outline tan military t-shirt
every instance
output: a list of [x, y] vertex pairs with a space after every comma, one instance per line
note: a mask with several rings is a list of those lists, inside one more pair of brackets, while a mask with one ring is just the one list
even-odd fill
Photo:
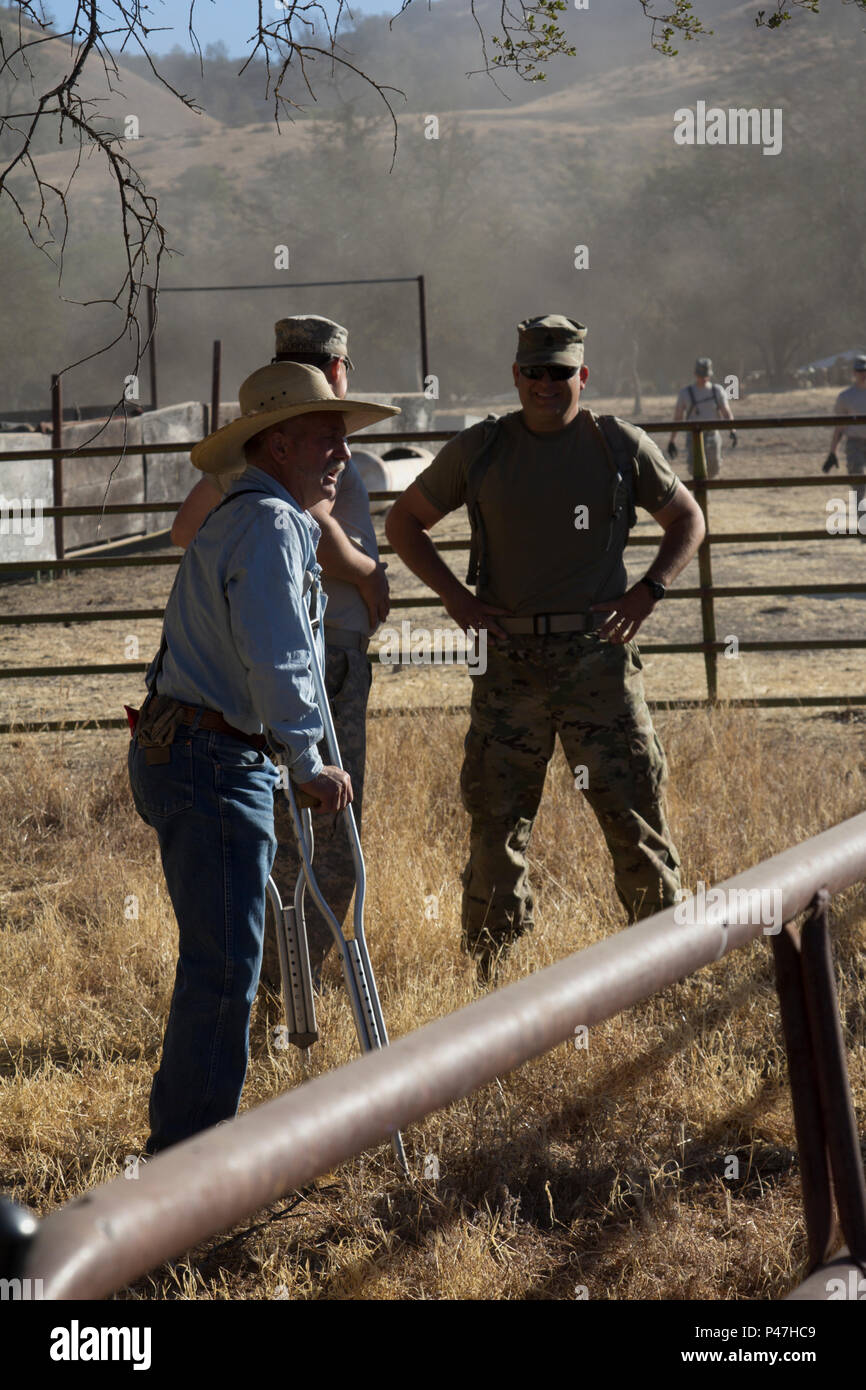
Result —
[[[533, 434], [525, 425], [520, 411], [503, 416], [477, 500], [486, 532], [487, 583], [477, 591], [480, 598], [515, 615], [584, 612], [591, 603], [620, 596], [628, 585], [622, 556], [628, 533], [626, 507], [612, 526], [613, 471], [587, 411], [583, 409], [568, 427], [551, 435]], [[469, 428], [448, 442], [416, 480], [424, 496], [438, 510], [447, 513], [465, 503], [467, 468], [480, 450], [484, 436], [484, 423]], [[621, 422], [634, 444], [636, 504], [655, 513], [671, 500], [679, 481], [658, 448], [641, 429]]]

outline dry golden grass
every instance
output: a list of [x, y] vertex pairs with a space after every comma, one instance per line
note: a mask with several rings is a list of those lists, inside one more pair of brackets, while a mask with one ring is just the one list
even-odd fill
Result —
[[[805, 1270], [805, 1242], [790, 1101], [768, 942], [765, 938], [591, 1032], [587, 1051], [565, 1045], [429, 1119], [406, 1134], [417, 1171], [426, 1153], [439, 1160], [440, 1180], [402, 1183], [386, 1148], [352, 1161], [304, 1191], [144, 1279], [121, 1297], [172, 1299], [570, 1299], [583, 1287], [592, 1299], [778, 1298]], [[8, 742], [0, 776], [0, 1063], [3, 1093], [0, 1186], [41, 1213], [119, 1172], [147, 1137], [146, 1104], [173, 980], [175, 927], [160, 871], [155, 837], [134, 815], [126, 782], [124, 737], [94, 735], [94, 758], [87, 772], [66, 763], [62, 739]], [[473, 967], [459, 952], [459, 876], [465, 855], [466, 821], [456, 794], [464, 716], [372, 720], [365, 839], [369, 871], [368, 936], [390, 1032], [396, 1037], [478, 997]], [[863, 809], [866, 776], [855, 741], [806, 742], [749, 712], [720, 710], [659, 718], [671, 769], [669, 811], [688, 883], [718, 881]], [[540, 927], [516, 948], [503, 973], [506, 984], [622, 927], [605, 847], [557, 751], [532, 844]], [[855, 1101], [866, 1100], [865, 969], [862, 956], [866, 902], [862, 889], [836, 900], [832, 925]], [[275, 998], [260, 994], [254, 1015], [245, 1108], [301, 1082], [300, 1060], [271, 1045], [281, 1014]], [[313, 1072], [329, 1069], [356, 1055], [357, 1045], [336, 962], [328, 961]], [[725, 1177], [728, 1154], [741, 1162], [738, 1179]]]

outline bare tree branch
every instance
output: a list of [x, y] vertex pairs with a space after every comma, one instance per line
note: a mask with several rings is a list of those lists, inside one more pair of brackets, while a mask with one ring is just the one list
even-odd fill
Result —
[[[0, 114], [0, 136], [11, 137], [13, 152], [0, 172], [0, 196], [10, 199], [34, 247], [52, 260], [62, 281], [69, 226], [69, 193], [84, 154], [94, 152], [104, 161], [115, 191], [124, 245], [125, 270], [115, 294], [78, 303], [114, 305], [123, 315], [121, 327], [109, 343], [69, 364], [64, 371], [100, 355], [128, 336], [134, 341], [136, 375], [149, 340], [142, 335], [138, 314], [148, 271], [157, 303], [163, 254], [170, 253], [155, 198], [120, 147], [123, 139], [100, 119], [100, 98], [82, 96], [83, 83], [98, 61], [110, 94], [118, 92], [121, 73], [110, 44], [121, 54], [131, 47], [140, 49], [154, 78], [189, 110], [201, 115], [201, 108], [163, 76], [149, 49], [151, 7], [146, 0], [77, 0], [69, 27], [57, 33], [40, 0], [17, 0], [17, 42], [10, 42], [0, 27], [0, 77], [7, 73], [21, 85], [22, 69], [34, 94], [32, 108]], [[241, 74], [256, 57], [264, 61], [267, 97], [272, 97], [275, 123], [303, 107], [288, 93], [289, 78], [296, 72], [312, 102], [316, 100], [313, 65], [323, 59], [332, 74], [342, 70], [360, 79], [384, 102], [393, 128], [392, 167], [397, 147], [397, 119], [390, 97], [406, 95], [398, 88], [381, 83], [357, 65], [339, 40], [347, 0], [340, 0], [332, 17], [321, 0], [277, 0], [282, 17], [270, 22], [262, 0], [256, 0], [256, 16]], [[479, 33], [484, 70], [490, 77], [509, 69], [528, 82], [544, 80], [546, 63], [554, 56], [575, 54], [560, 23], [569, 0], [499, 0], [497, 31], [487, 36], [473, 0], [469, 7]], [[677, 35], [689, 41], [708, 33], [694, 7], [701, 0], [635, 0], [651, 26], [651, 46], [664, 53], [674, 55]], [[41, 167], [37, 136], [56, 121], [59, 145], [69, 127], [77, 143], [76, 160], [65, 187], [51, 180]], [[72, 61], [67, 72], [40, 94], [33, 58], [46, 44], [67, 42]], [[755, 24], [767, 28], [780, 28], [797, 8], [818, 13], [821, 0], [776, 0], [772, 10], [756, 10]], [[203, 73], [202, 49], [194, 28], [196, 0], [189, 0], [187, 30]], [[414, 0], [402, 0], [392, 25]], [[866, 0], [841, 0], [864, 10]], [[324, 27], [325, 41], [316, 39], [317, 25]]]

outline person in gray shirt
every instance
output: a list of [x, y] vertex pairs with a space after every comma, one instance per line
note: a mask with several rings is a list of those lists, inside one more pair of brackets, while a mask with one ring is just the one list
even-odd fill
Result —
[[[834, 429], [829, 453], [823, 465], [822, 471], [829, 472], [838, 466], [837, 448], [841, 438], [845, 438], [846, 461], [849, 473], [866, 474], [866, 424], [837, 425]], [[854, 383], [840, 393], [835, 403], [833, 414], [866, 415], [866, 353], [855, 357], [853, 363]], [[866, 491], [866, 485], [857, 485], [856, 490], [858, 515], [862, 512]], [[861, 540], [866, 541], [866, 533], [859, 532]]]
[[[675, 421], [723, 419], [734, 420], [725, 389], [712, 381], [713, 369], [712, 361], [707, 357], [700, 357], [695, 362], [695, 384], [684, 387], [678, 395], [675, 410]], [[704, 431], [703, 438], [708, 478], [718, 477], [721, 467], [721, 434], [717, 431]], [[687, 434], [687, 458], [692, 476], [694, 476], [693, 447], [693, 436], [690, 430]], [[677, 454], [677, 447], [674, 441], [678, 431], [673, 429], [667, 447], [668, 458], [673, 461]], [[736, 447], [737, 441], [736, 431], [731, 429], [730, 438], [732, 447]]]

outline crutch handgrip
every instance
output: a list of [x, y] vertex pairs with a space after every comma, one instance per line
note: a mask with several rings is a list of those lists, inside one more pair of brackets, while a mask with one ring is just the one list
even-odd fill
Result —
[[310, 809], [314, 811], [322, 805], [320, 801], [301, 789], [298, 784], [293, 783], [292, 788], [295, 797], [296, 803], [299, 809]]

